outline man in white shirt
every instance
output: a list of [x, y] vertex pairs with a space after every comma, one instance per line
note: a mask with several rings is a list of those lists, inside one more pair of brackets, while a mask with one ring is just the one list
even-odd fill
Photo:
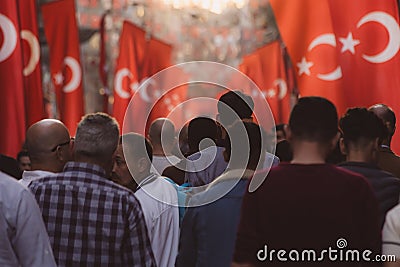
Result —
[[0, 173], [0, 266], [19, 266], [40, 267], [44, 266], [49, 267], [56, 266], [49, 239], [38, 205], [30, 191], [26, 188], [22, 186], [13, 178], [1, 172]]
[[150, 126], [148, 137], [152, 145], [153, 149], [152, 172], [157, 173], [161, 175], [166, 168], [176, 164], [181, 160], [171, 153], [176, 144], [175, 127], [171, 120], [164, 118], [154, 120]]
[[72, 160], [72, 145], [69, 132], [65, 125], [60, 121], [52, 119], [44, 119], [30, 126], [26, 135], [26, 144], [31, 162], [31, 171], [24, 171], [20, 183], [27, 186], [34, 180], [53, 175], [62, 171], [66, 162]]
[[129, 133], [123, 136], [117, 149], [114, 155], [114, 165], [112, 175], [114, 181], [134, 191], [136, 196], [140, 203], [143, 211], [150, 240], [154, 255], [158, 266], [163, 267], [174, 266], [178, 250], [179, 236], [179, 220], [178, 199], [177, 192], [173, 185], [157, 174], [150, 172], [152, 156], [152, 147], [148, 140], [138, 134]]

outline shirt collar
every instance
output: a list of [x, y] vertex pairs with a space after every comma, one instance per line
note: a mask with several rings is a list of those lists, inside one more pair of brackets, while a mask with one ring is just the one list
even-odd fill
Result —
[[136, 191], [137, 191], [142, 187], [153, 182], [153, 181], [159, 176], [154, 173], [150, 173], [150, 175], [145, 178], [139, 183]]
[[106, 172], [103, 168], [98, 165], [84, 162], [67, 162], [64, 167], [64, 172], [71, 172], [75, 171], [86, 172], [92, 173], [102, 177], [107, 177]]

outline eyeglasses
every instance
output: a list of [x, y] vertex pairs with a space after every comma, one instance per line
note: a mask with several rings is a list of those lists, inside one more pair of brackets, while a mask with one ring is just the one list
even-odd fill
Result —
[[58, 147], [62, 147], [63, 146], [71, 144], [69, 143], [74, 139], [72, 138], [66, 142], [56, 145], [52, 150], [51, 148], [51, 152], [55, 152], [56, 151]]

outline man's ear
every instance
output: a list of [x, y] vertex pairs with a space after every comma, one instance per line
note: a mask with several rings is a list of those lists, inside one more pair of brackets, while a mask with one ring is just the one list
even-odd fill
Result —
[[138, 170], [141, 174], [142, 173], [148, 170], [149, 166], [149, 160], [147, 158], [143, 157], [139, 159], [138, 160], [137, 164], [138, 168]]
[[373, 147], [374, 151], [378, 151], [380, 147], [381, 143], [381, 142], [380, 138], [375, 138], [373, 145]]
[[339, 142], [340, 142], [339, 144], [341, 153], [344, 155], [347, 155], [347, 150], [346, 146], [344, 142], [344, 139], [342, 138], [340, 138]]

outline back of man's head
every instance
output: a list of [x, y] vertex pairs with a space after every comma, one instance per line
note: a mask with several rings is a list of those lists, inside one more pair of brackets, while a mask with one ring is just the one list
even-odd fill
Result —
[[124, 155], [128, 157], [133, 160], [135, 160], [141, 158], [148, 158], [148, 159], [151, 164], [152, 160], [152, 156], [153, 158], [152, 151], [153, 149], [151, 144], [149, 140], [142, 135], [135, 133], [127, 133], [129, 134], [124, 134], [120, 139], [120, 144], [124, 145], [123, 146], [124, 151]]
[[340, 119], [339, 125], [343, 135], [343, 140], [348, 149], [350, 149], [353, 147], [357, 148], [361, 148], [366, 147], [367, 143], [375, 141], [377, 138], [379, 143], [380, 144], [387, 134], [387, 130], [382, 120], [371, 111], [370, 111], [365, 108], [354, 108], [347, 110], [346, 114]]
[[394, 111], [388, 106], [384, 104], [377, 104], [370, 107], [369, 110], [375, 113], [384, 123], [388, 130], [388, 138], [391, 139], [391, 138], [394, 134], [396, 126], [396, 117]]
[[[253, 100], [250, 96], [245, 94], [240, 91], [229, 91], [220, 97], [217, 105], [218, 111], [220, 117], [220, 121], [223, 125], [228, 126], [233, 124], [237, 119], [237, 117], [242, 120], [245, 119], [252, 119], [253, 110], [254, 108], [254, 104]], [[236, 116], [232, 114], [232, 109]]]
[[323, 143], [327, 143], [337, 135], [338, 131], [338, 118], [336, 108], [329, 100], [319, 97], [304, 97], [299, 99], [298, 103], [294, 107], [291, 113], [289, 121], [289, 127], [291, 131], [292, 139], [303, 141]]
[[[213, 119], [205, 117], [198, 117], [193, 119], [189, 122], [188, 129], [188, 138], [189, 146], [191, 153], [199, 151], [199, 146], [201, 141], [207, 138], [212, 140], [215, 144], [217, 136], [217, 127], [216, 123]], [[202, 147], [202, 149], [206, 147]]]
[[123, 135], [121, 140], [124, 153], [125, 161], [132, 175], [137, 183], [140, 183], [141, 179], [145, 178], [150, 172], [153, 154], [152, 146], [148, 139], [141, 135], [136, 133], [130, 133]]
[[28, 129], [26, 135], [26, 145], [31, 162], [31, 170], [40, 170], [54, 172], [61, 172], [66, 162], [72, 159], [72, 155], [70, 145], [69, 145], [71, 141], [69, 131], [61, 121], [50, 119], [45, 119], [31, 125]]
[[229, 138], [225, 138], [225, 157], [227, 161], [229, 158], [229, 168], [244, 168], [254, 170], [256, 169], [258, 164], [263, 158], [265, 150], [265, 145], [263, 141], [265, 134], [264, 130], [258, 125], [252, 122], [246, 122], [238, 121], [230, 127], [228, 129]]
[[[161, 149], [170, 150], [172, 149], [175, 142], [175, 127], [172, 121], [168, 119], [164, 118], [159, 118], [161, 119], [157, 119], [151, 123], [149, 130], [149, 135], [150, 141], [155, 150], [157, 149]], [[165, 151], [169, 153], [171, 151]]]
[[83, 117], [78, 126], [75, 139], [74, 152], [77, 161], [87, 161], [90, 163], [94, 163], [99, 165], [106, 169], [106, 171], [111, 171], [112, 165], [112, 156], [117, 147], [119, 138], [119, 126], [115, 119], [104, 113], [92, 113], [94, 114], [89, 114]]

